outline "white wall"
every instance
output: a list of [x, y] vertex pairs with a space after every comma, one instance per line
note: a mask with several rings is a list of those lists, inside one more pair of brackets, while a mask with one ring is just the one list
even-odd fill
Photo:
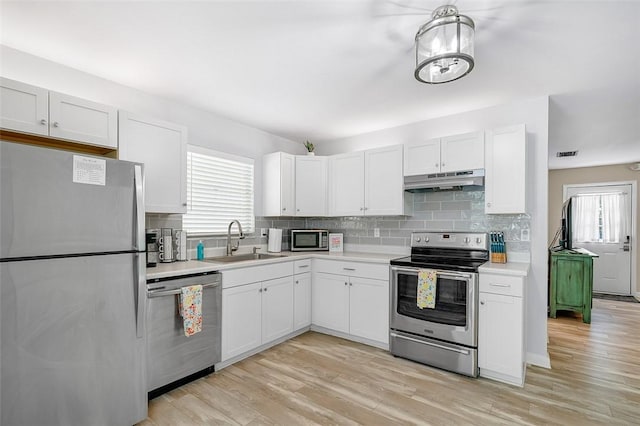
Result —
[[261, 161], [262, 154], [278, 151], [284, 151], [301, 154], [306, 152], [302, 144], [250, 127], [215, 114], [148, 94], [132, 88], [38, 57], [4, 46], [0, 44], [0, 72], [1, 76], [67, 94], [114, 106], [120, 109], [184, 125], [188, 127], [188, 143], [255, 159], [255, 201], [256, 215], [260, 216], [262, 208]]
[[527, 141], [529, 145], [528, 201], [531, 218], [531, 270], [528, 283], [527, 322], [527, 343], [528, 361], [536, 365], [549, 366], [549, 360], [547, 350], [547, 250], [548, 206], [548, 127], [549, 105], [548, 97], [542, 97], [521, 102], [453, 115], [361, 135], [325, 142], [318, 144], [316, 150], [319, 155], [328, 155], [402, 143], [522, 123], [526, 123]]

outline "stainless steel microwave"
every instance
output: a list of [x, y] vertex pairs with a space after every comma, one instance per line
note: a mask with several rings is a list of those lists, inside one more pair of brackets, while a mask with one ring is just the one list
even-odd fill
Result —
[[329, 250], [328, 241], [329, 230], [291, 230], [291, 251], [318, 251]]

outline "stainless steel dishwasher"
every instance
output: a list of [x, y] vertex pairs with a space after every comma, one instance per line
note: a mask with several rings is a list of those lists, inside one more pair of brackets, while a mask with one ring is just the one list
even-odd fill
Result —
[[[176, 277], [147, 280], [148, 310], [147, 337], [148, 346], [147, 365], [147, 387], [150, 399], [194, 379], [210, 373], [214, 371], [214, 364], [221, 361], [221, 335], [222, 281], [221, 274], [217, 272], [203, 273]], [[189, 337], [184, 334], [183, 321], [178, 308], [181, 288], [199, 284], [203, 286], [202, 310], [202, 331]]]

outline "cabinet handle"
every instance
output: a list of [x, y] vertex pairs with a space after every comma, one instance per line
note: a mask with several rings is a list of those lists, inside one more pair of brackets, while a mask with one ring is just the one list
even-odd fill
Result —
[[262, 292], [264, 290], [261, 288], [260, 287], [259, 292]]
[[267, 292], [268, 288], [264, 288], [264, 292]]
[[365, 212], [367, 209], [368, 211], [368, 207], [364, 207]]
[[296, 279], [295, 284], [299, 284], [299, 281], [297, 280]]
[[53, 125], [55, 127], [59, 127], [59, 123], [58, 122], [54, 122]]
[[302, 268], [306, 268], [310, 266], [308, 265], [301, 265], [297, 267], [301, 269]]
[[283, 206], [282, 211], [286, 211], [286, 207], [284, 207]]
[[352, 283], [349, 283], [349, 286], [352, 286]]
[[438, 167], [439, 165], [439, 163], [435, 163], [435, 167]]
[[353, 271], [357, 270], [355, 268], [351, 268], [343, 267], [343, 270], [348, 271]]
[[298, 212], [301, 210], [299, 209], [295, 210]]
[[182, 203], [182, 206], [186, 207], [187, 205], [186, 201], [185, 203]]
[[363, 211], [365, 209], [362, 207], [360, 207], [360, 211]]
[[480, 301], [481, 306], [482, 305], [485, 305], [485, 301]]
[[349, 284], [346, 282], [343, 284], [346, 286]]
[[502, 287], [509, 288], [511, 287], [511, 284], [499, 284], [489, 283], [490, 286], [498, 287]]
[[40, 122], [41, 125], [45, 125], [47, 124], [47, 120], [45, 119], [41, 119]]
[[441, 166], [444, 167], [445, 167], [445, 163], [442, 163]]
[[491, 207], [491, 203], [489, 202], [487, 202], [487, 207]]

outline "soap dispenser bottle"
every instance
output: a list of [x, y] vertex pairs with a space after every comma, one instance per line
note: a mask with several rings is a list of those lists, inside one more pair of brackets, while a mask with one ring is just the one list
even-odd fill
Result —
[[200, 240], [197, 246], [197, 260], [203, 260], [204, 258], [204, 245], [202, 241], [203, 240]]

